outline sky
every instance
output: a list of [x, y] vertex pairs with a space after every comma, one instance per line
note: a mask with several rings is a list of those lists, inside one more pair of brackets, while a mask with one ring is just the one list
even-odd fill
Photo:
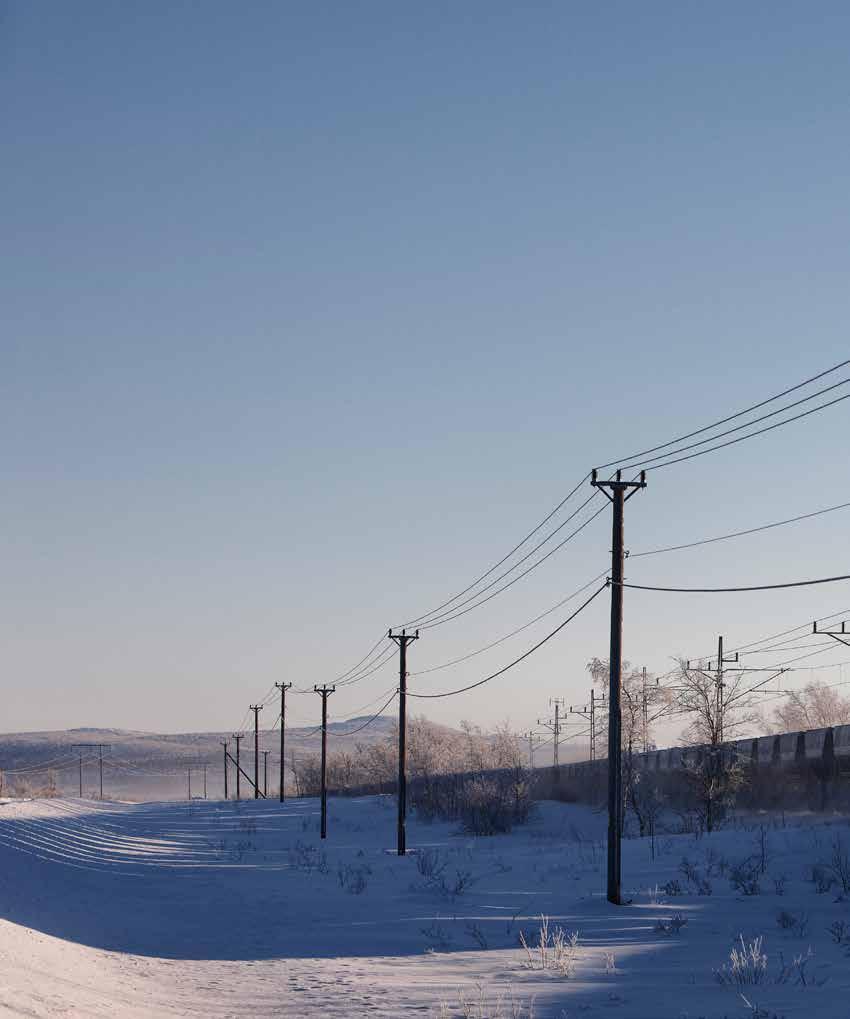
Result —
[[[850, 9], [844, 4], [525, 4], [31, 3], [0, 1], [0, 114], [3, 123], [0, 378], [2, 728], [8, 731], [93, 726], [169, 731], [229, 729], [277, 682], [294, 682], [290, 724], [315, 724], [321, 706], [311, 686], [334, 680], [362, 658], [385, 631], [439, 605], [498, 560], [594, 466], [718, 420], [845, 359], [850, 308], [847, 188]], [[848, 402], [788, 427], [657, 473], [626, 509], [626, 545], [632, 552], [723, 534], [850, 501], [844, 468]], [[625, 592], [624, 656], [661, 674], [675, 655], [709, 654], [721, 632], [732, 647], [850, 606], [847, 584], [728, 596]], [[632, 581], [693, 587], [772, 583], [846, 572], [847, 510], [769, 532], [627, 564]], [[503, 677], [464, 695], [412, 705], [443, 723], [533, 727], [557, 696], [575, 704], [588, 694], [587, 660], [608, 653], [607, 593], [543, 648]], [[409, 651], [411, 673], [460, 657], [520, 626], [607, 568], [612, 540], [607, 512], [527, 578], [466, 616], [424, 632]], [[411, 690], [441, 692], [473, 682], [514, 659], [562, 619], [569, 607], [465, 664], [410, 679]], [[393, 663], [330, 698], [331, 718], [373, 712], [396, 682]], [[793, 678], [843, 680], [840, 667]]]

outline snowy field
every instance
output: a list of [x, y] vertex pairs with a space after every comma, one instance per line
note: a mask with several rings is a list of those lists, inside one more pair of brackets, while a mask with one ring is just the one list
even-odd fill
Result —
[[[331, 800], [328, 841], [320, 843], [316, 801], [221, 803], [94, 804], [70, 799], [0, 804], [0, 1008], [3, 1014], [34, 1016], [324, 1016], [621, 1017], [625, 1019], [850, 1016], [850, 892], [842, 893], [840, 850], [850, 853], [847, 819], [755, 818], [712, 836], [669, 835], [658, 839], [653, 863], [648, 839], [624, 843], [624, 887], [632, 903], [617, 909], [604, 898], [604, 817], [582, 806], [540, 803], [532, 823], [510, 835], [473, 839], [447, 824], [408, 823], [409, 856], [394, 856], [395, 812], [392, 800]], [[729, 953], [742, 936], [746, 946], [763, 937], [755, 962], [734, 972]], [[550, 947], [540, 952], [540, 915], [548, 917]], [[725, 985], [715, 974], [725, 964]]]

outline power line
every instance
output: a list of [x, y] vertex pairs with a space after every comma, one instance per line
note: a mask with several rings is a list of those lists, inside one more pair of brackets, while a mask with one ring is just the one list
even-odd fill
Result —
[[688, 439], [704, 433], [761, 408], [798, 390], [850, 364], [850, 358], [797, 384], [785, 390], [747, 408], [696, 430], [646, 450], [600, 465], [597, 470], [603, 470], [631, 460], [651, 454]]
[[512, 550], [489, 568], [467, 587], [433, 609], [403, 624], [402, 628], [412, 626], [433, 615], [445, 608], [470, 591], [502, 565], [547, 523], [581, 488], [590, 475], [586, 474], [540, 523], [535, 526]]
[[809, 519], [850, 507], [850, 501], [837, 505], [786, 519], [747, 529], [677, 545], [640, 552], [629, 552], [629, 559], [665, 553], [673, 551], [682, 550], [752, 534]]
[[585, 602], [557, 627], [519, 657], [498, 671], [476, 682], [455, 690], [434, 694], [408, 692], [409, 696], [427, 699], [437, 699], [457, 695], [478, 687], [500, 676], [524, 660], [537, 650], [558, 633], [586, 608], [608, 585], [604, 584], [599, 587]]
[[500, 588], [498, 588], [480, 601], [445, 618], [430, 622], [422, 625], [421, 629], [426, 630], [452, 621], [479, 607], [509, 588], [542, 564], [582, 531], [602, 513], [607, 508], [603, 505], [583, 523], [537, 561], [533, 563], [525, 570]]
[[343, 732], [335, 731], [329, 731], [329, 735], [335, 737], [346, 737], [351, 736], [362, 731], [371, 725], [395, 699], [398, 694], [398, 690], [393, 690], [392, 694], [376, 713], [363, 724], [352, 730]]
[[[728, 435], [747, 429], [760, 422], [766, 420], [793, 409], [850, 382], [850, 377], [841, 380], [798, 400], [735, 427], [690, 444], [678, 448], [654, 457], [632, 463], [622, 469], [626, 470], [654, 463], [659, 460], [665, 460], [669, 457], [714, 442]], [[822, 406], [830, 406], [829, 402]], [[756, 432], [751, 435], [760, 434], [760, 432]]]
[[[656, 470], [693, 459], [771, 431], [784, 425], [792, 423], [850, 398], [850, 393], [842, 396], [780, 422], [776, 423], [748, 434], [688, 455], [669, 460], [653, 466], [649, 469]], [[630, 464], [625, 469], [630, 469], [640, 464]], [[674, 455], [678, 450], [673, 450], [670, 455]]]
[[502, 643], [523, 631], [549, 615], [580, 594], [597, 581], [606, 576], [607, 569], [597, 575], [581, 587], [529, 621], [516, 629], [484, 646], [453, 660], [421, 670], [409, 673], [413, 676], [418, 676], [441, 670], [464, 662]]
[[660, 592], [685, 593], [732, 593], [779, 589], [816, 585], [846, 580], [850, 580], [850, 575], [841, 575], [837, 576], [816, 579], [775, 584], [737, 587], [713, 588], [686, 588], [653, 586], [622, 582], [620, 586], [635, 589]]

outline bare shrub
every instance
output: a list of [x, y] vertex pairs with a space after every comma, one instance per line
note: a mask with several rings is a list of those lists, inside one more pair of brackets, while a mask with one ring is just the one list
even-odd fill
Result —
[[433, 879], [438, 878], [445, 870], [448, 864], [448, 857], [443, 853], [436, 849], [425, 848], [417, 852], [415, 857], [417, 870], [420, 876], [426, 879]]
[[370, 867], [366, 864], [358, 866], [345, 864], [338, 867], [337, 877], [340, 887], [348, 893], [359, 895], [364, 892], [368, 884], [368, 878], [372, 872]]
[[812, 864], [810, 871], [810, 878], [818, 894], [824, 894], [830, 891], [835, 883], [835, 879], [822, 864]]
[[790, 932], [796, 936], [802, 938], [806, 935], [809, 924], [809, 917], [807, 913], [803, 912], [798, 914], [785, 910], [780, 910], [777, 915], [776, 920], [777, 924], [782, 929]]
[[763, 939], [758, 936], [748, 943], [744, 941], [743, 935], [739, 935], [739, 944], [732, 947], [728, 962], [714, 971], [717, 981], [724, 986], [731, 986], [740, 990], [745, 987], [759, 985], [765, 982], [767, 977], [767, 955], [762, 951]]
[[527, 821], [532, 805], [528, 783], [523, 781], [515, 782], [512, 789], [506, 789], [504, 783], [494, 778], [478, 776], [464, 783], [458, 803], [458, 814], [465, 830], [471, 834], [484, 836], [510, 832], [515, 825]]
[[541, 915], [536, 945], [529, 945], [524, 933], [520, 931], [519, 940], [527, 955], [525, 968], [542, 970], [555, 969], [563, 976], [569, 978], [574, 976], [578, 951], [579, 937], [578, 930], [568, 934], [561, 926], [550, 927], [549, 917]]
[[850, 851], [840, 833], [836, 833], [833, 837], [831, 845], [831, 853], [829, 861], [824, 865], [824, 869], [830, 873], [845, 894], [850, 893]]
[[760, 869], [758, 863], [751, 858], [747, 858], [732, 865], [729, 870], [729, 878], [732, 888], [746, 896], [755, 896], [760, 894]]
[[668, 919], [659, 918], [656, 922], [655, 929], [656, 933], [660, 933], [668, 936], [677, 935], [681, 932], [682, 928], [687, 925], [688, 921], [681, 913], [676, 913]]

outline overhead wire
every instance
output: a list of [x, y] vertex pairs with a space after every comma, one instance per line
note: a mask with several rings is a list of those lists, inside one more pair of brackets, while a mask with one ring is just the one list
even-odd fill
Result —
[[486, 603], [521, 580], [557, 552], [566, 544], [580, 533], [606, 509], [606, 505], [602, 505], [599, 509], [547, 553], [506, 584], [492, 592], [480, 601], [447, 617], [424, 624], [420, 629], [427, 630], [445, 624], [463, 616]]
[[612, 585], [617, 582], [621, 587], [640, 590], [673, 593], [736, 593], [801, 587], [850, 580], [850, 575], [839, 575], [830, 577], [774, 584], [715, 588], [688, 588], [657, 586], [611, 581]]
[[458, 689], [439, 693], [421, 693], [408, 691], [408, 696], [427, 699], [437, 699], [456, 695], [481, 686], [502, 675], [530, 656], [562, 630], [586, 608], [607, 586], [607, 584], [600, 586], [585, 602], [552, 631], [516, 659], [496, 672], [478, 681]]
[[849, 358], [813, 376], [747, 408], [712, 423], [646, 450], [602, 464], [597, 469], [603, 470], [659, 451], [711, 430], [770, 404], [850, 364]]
[[[628, 470], [640, 467], [644, 468], [660, 460], [666, 460], [672, 456], [715, 442], [719, 439], [743, 430], [750, 428], [754, 425], [805, 404], [818, 397], [850, 383], [850, 378], [846, 378], [784, 406], [754, 419], [698, 441], [675, 449], [657, 456], [639, 460], [620, 469]], [[829, 402], [816, 409], [823, 409], [833, 404]], [[793, 417], [782, 423], [789, 423], [797, 418]], [[762, 432], [758, 431], [746, 437], [751, 437]]]
[[560, 510], [580, 489], [590, 477], [589, 473], [584, 475], [570, 491], [531, 531], [504, 556], [490, 567], [465, 588], [433, 609], [400, 625], [404, 627], [413, 626], [450, 605], [469, 592], [506, 562], [531, 538], [557, 514]]
[[639, 552], [629, 552], [628, 558], [632, 559], [692, 548], [757, 533], [809, 519], [850, 507], [850, 502], [845, 502], [840, 504], [790, 518], [734, 532], [681, 544], [675, 545]]
[[410, 676], [420, 676], [447, 668], [459, 664], [479, 655], [501, 644], [522, 632], [554, 612], [568, 602], [576, 597], [597, 581], [606, 576], [608, 571], [605, 569], [575, 591], [560, 600], [554, 605], [521, 626], [482, 647], [447, 662], [409, 673]]
[[[668, 460], [662, 463], [658, 463], [648, 469], [655, 470], [681, 463], [761, 435], [788, 424], [795, 422], [850, 398], [850, 393], [834, 399], [816, 407], [800, 413], [789, 418], [753, 432], [688, 455]], [[630, 464], [625, 469], [630, 469], [640, 466], [640, 464]], [[671, 456], [679, 451], [671, 451]]]

